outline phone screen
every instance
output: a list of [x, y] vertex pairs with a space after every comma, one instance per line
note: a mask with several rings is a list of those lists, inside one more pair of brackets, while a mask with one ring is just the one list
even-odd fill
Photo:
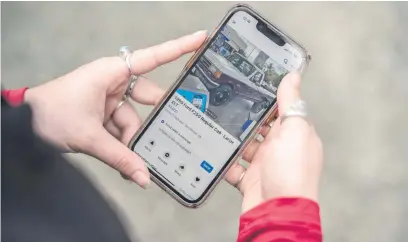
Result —
[[259, 21], [249, 13], [242, 11], [238, 11], [229, 17], [210, 43], [206, 49], [192, 66], [178, 86], [165, 102], [138, 137], [131, 148], [144, 159], [151, 173], [186, 202], [194, 203], [202, 198], [227, 166], [256, 125], [274, 104], [276, 100], [277, 87], [282, 79], [287, 73], [298, 69], [302, 62], [302, 55], [297, 49], [287, 43], [280, 44], [275, 42], [260, 31]]

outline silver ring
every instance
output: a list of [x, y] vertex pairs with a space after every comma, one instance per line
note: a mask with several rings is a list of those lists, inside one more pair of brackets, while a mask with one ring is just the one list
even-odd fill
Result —
[[124, 95], [125, 100], [126, 99], [129, 99], [131, 96], [132, 92], [137, 80], [138, 80], [139, 76], [134, 75], [132, 74], [130, 78], [130, 82], [128, 86]]
[[113, 116], [114, 112], [118, 109], [131, 97], [133, 89], [139, 77], [138, 75], [133, 74], [130, 61], [131, 56], [133, 52], [132, 52], [128, 46], [122, 46], [119, 50], [119, 56], [125, 61], [129, 71], [130, 76], [130, 80], [126, 90], [122, 99], [118, 104], [112, 113]]
[[119, 56], [125, 61], [128, 68], [129, 72], [130, 75], [134, 75], [134, 74], [131, 67], [130, 59], [133, 53], [130, 49], [130, 47], [128, 46], [122, 46], [119, 50]]
[[299, 117], [305, 119], [307, 122], [307, 112], [306, 103], [302, 100], [299, 99], [290, 106], [280, 118], [281, 118], [280, 122], [282, 123], [287, 119], [293, 117]]
[[118, 104], [112, 113], [112, 115], [130, 98], [134, 87], [138, 78], [139, 77], [135, 75], [131, 75], [130, 80], [131, 78], [129, 85], [128, 85], [124, 95], [122, 99]]

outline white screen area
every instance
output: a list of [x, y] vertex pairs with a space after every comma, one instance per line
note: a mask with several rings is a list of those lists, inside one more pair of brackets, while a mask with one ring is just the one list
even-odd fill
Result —
[[297, 69], [301, 63], [301, 55], [290, 45], [279, 46], [257, 30], [256, 26], [258, 21], [246, 12], [241, 11], [234, 14], [225, 26], [220, 31], [210, 46], [198, 60], [177, 89], [138, 140], [133, 149], [137, 154], [143, 158], [150, 169], [157, 174], [174, 190], [188, 200], [195, 201], [201, 197], [210, 184], [221, 170], [264, 114], [272, 105], [276, 97], [277, 86], [285, 75], [290, 71]]

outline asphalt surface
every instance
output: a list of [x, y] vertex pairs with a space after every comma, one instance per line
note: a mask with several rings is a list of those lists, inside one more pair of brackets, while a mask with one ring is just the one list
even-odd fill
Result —
[[[306, 46], [314, 56], [302, 86], [303, 96], [309, 105], [311, 116], [325, 145], [325, 160], [320, 199], [325, 240], [339, 242], [406, 241], [408, 218], [408, 134], [406, 126], [408, 122], [407, 104], [408, 100], [408, 4], [403, 2], [338, 3], [259, 2], [252, 5]], [[32, 86], [46, 82], [96, 58], [116, 54], [118, 47], [126, 44], [136, 48], [142, 48], [202, 29], [213, 29], [232, 3], [200, 2], [178, 3], [143, 2], [137, 3], [125, 2], [41, 2], [2, 2], [1, 16], [2, 68], [2, 85], [11, 88], [27, 85]], [[236, 190], [224, 183], [220, 185], [204, 207], [197, 210], [190, 210], [183, 208], [155, 186], [145, 191], [130, 183], [123, 181], [118, 174], [98, 161], [83, 155], [75, 155], [70, 157], [75, 165], [82, 169], [111, 202], [123, 219], [129, 232], [145, 241], [218, 242], [234, 241], [236, 237], [241, 198]], [[165, 88], [169, 87], [188, 59], [188, 55], [180, 60], [162, 67], [147, 75]], [[144, 117], [151, 111], [151, 107], [137, 105], [140, 115]]]

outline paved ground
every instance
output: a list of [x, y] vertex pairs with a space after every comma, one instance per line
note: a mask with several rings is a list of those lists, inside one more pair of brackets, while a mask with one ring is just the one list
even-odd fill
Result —
[[[323, 221], [326, 241], [353, 241], [357, 242], [386, 241], [406, 241], [408, 217], [408, 135], [406, 125], [408, 121], [408, 49], [406, 45], [408, 36], [408, 3], [297, 3], [293, 2], [271, 3], [263, 2], [252, 4], [309, 48], [314, 57], [310, 68], [304, 79], [303, 90], [304, 97], [310, 105], [312, 116], [325, 144], [326, 151], [321, 197]], [[201, 29], [212, 29], [231, 4], [210, 2], [200, 3], [109, 3], [64, 3], [60, 2], [36, 3], [21, 2], [17, 3], [2, 3], [2, 80], [5, 87], [32, 86], [45, 82], [97, 57], [115, 54], [118, 47], [126, 43], [138, 49]], [[79, 155], [73, 157], [74, 163], [85, 170], [89, 176], [114, 204], [122, 215], [130, 232], [141, 237], [142, 241], [213, 242], [235, 241], [240, 205], [240, 194], [223, 183], [204, 207], [198, 210], [185, 210], [155, 186], [146, 192], [122, 180], [119, 175], [93, 159]], [[187, 57], [148, 74], [164, 87], [168, 87], [186, 62]], [[146, 116], [152, 108], [139, 106], [140, 115]]]

